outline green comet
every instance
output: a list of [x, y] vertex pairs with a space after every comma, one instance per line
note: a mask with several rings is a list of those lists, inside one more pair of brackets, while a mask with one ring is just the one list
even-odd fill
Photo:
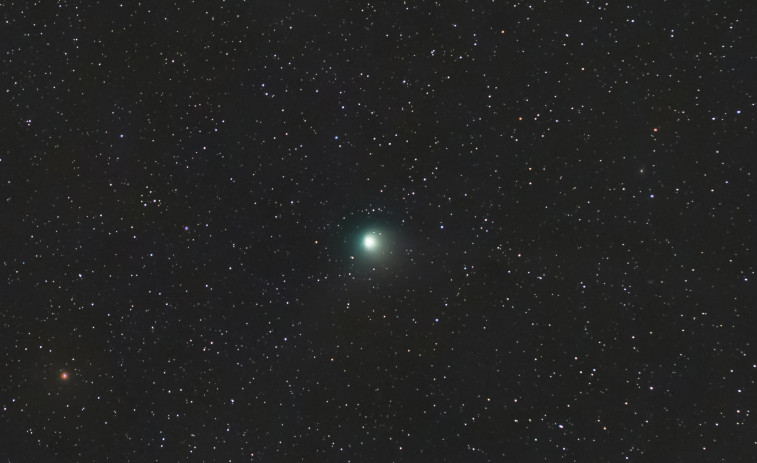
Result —
[[366, 249], [370, 250], [375, 249], [377, 245], [377, 241], [375, 237], [371, 235], [369, 235], [364, 238], [363, 243]]

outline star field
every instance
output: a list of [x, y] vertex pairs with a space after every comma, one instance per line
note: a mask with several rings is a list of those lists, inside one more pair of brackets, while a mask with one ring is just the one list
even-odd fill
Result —
[[0, 285], [0, 460], [47, 462], [248, 462], [753, 461], [757, 448], [757, 358], [755, 330], [755, 228], [757, 4], [742, 2], [407, 1], [378, 3], [365, 1], [57, 2], [4, 2], [0, 32], [0, 183]]

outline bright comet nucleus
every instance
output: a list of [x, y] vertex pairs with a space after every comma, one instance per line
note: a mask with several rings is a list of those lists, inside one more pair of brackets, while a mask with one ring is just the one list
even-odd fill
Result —
[[368, 249], [372, 249], [376, 247], [376, 241], [375, 237], [371, 236], [366, 236], [364, 239], [364, 246]]

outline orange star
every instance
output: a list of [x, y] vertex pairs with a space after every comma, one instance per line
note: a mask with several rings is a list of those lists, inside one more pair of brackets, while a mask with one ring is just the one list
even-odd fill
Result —
[[67, 380], [68, 378], [69, 377], [67, 372], [62, 372], [60, 376], [62, 380]]

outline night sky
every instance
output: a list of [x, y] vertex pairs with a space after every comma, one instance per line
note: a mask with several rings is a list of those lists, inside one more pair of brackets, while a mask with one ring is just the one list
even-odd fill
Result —
[[277, 1], [88, 2], [6, 1], [0, 5], [0, 269], [0, 462], [260, 462], [753, 461], [757, 452], [756, 180], [757, 174], [757, 4], [749, 1], [615, 2], [591, 1]]

